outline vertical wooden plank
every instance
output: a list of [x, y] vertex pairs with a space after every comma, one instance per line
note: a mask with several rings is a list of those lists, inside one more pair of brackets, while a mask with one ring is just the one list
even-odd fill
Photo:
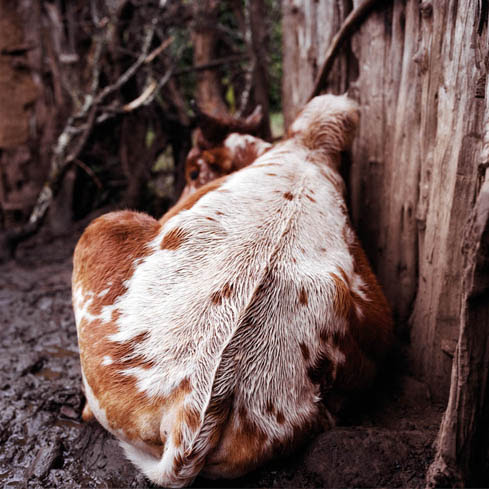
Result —
[[419, 232], [419, 285], [411, 323], [411, 357], [416, 371], [425, 377], [438, 395], [440, 386], [444, 395], [448, 394], [452, 355], [458, 336], [462, 288], [463, 262], [461, 247], [463, 231], [475, 201], [479, 159], [482, 148], [483, 116], [486, 109], [486, 100], [475, 96], [478, 81], [487, 69], [482, 60], [488, 54], [487, 35], [479, 36], [475, 31], [478, 15], [478, 3], [473, 1], [461, 6], [453, 0], [446, 8], [432, 8], [433, 38], [427, 54], [429, 79], [423, 90], [426, 103], [422, 105], [422, 148], [428, 159], [423, 161], [422, 184], [429, 187], [419, 204], [417, 212], [418, 223], [426, 225]]

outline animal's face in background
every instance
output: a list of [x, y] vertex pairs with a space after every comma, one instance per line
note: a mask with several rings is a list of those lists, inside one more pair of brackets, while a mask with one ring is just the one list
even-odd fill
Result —
[[184, 198], [196, 191], [197, 189], [211, 181], [234, 172], [249, 165], [256, 159], [273, 146], [262, 139], [246, 134], [232, 133], [218, 146], [212, 148], [204, 149], [198, 137], [196, 146], [192, 148], [187, 157], [185, 172], [186, 185], [180, 198]]
[[233, 118], [226, 114], [216, 116], [203, 112], [194, 104], [194, 109], [197, 115], [197, 128], [194, 134], [194, 144], [186, 159], [185, 170], [185, 177], [186, 185], [180, 197], [180, 201], [193, 193], [205, 184], [234, 172], [249, 165], [257, 158], [271, 148], [271, 144], [253, 135], [258, 132], [263, 118], [262, 109], [259, 105], [252, 114], [246, 118]]

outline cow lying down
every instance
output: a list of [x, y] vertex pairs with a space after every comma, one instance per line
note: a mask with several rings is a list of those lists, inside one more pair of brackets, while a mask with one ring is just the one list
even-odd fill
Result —
[[211, 478], [233, 478], [244, 474], [272, 457], [289, 451], [316, 425], [331, 393], [342, 395], [369, 386], [381, 357], [389, 347], [392, 329], [389, 307], [351, 227], [344, 201], [344, 185], [339, 175], [340, 153], [350, 146], [358, 119], [357, 105], [344, 96], [323, 95], [312, 100], [293, 123], [287, 139], [266, 152], [251, 165], [200, 187], [159, 221], [141, 213], [126, 211], [108, 213], [92, 222], [79, 241], [74, 254], [73, 297], [87, 405], [84, 416], [91, 414], [120, 441], [127, 456], [154, 483], [170, 487], [188, 486], [198, 474]]

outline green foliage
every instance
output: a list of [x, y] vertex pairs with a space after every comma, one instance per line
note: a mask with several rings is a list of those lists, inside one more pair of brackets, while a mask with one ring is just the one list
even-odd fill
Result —
[[271, 129], [273, 138], [278, 138], [283, 136], [284, 132], [284, 120], [282, 112], [271, 112], [270, 117]]

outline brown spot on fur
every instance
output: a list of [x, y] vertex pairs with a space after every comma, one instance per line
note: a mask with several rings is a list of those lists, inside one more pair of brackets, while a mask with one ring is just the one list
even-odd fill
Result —
[[[345, 392], [367, 388], [373, 380], [376, 370], [376, 364], [382, 357], [392, 343], [393, 325], [389, 306], [371, 269], [364, 252], [352, 231], [348, 229], [350, 245], [349, 249], [354, 261], [354, 273], [358, 274], [366, 286], [363, 291], [367, 298], [363, 298], [351, 290], [347, 284], [351, 282], [345, 272], [340, 270], [341, 278], [332, 273], [336, 292], [334, 302], [335, 312], [347, 320], [347, 327], [345, 332], [334, 331], [330, 336], [331, 343], [344, 357], [345, 361], [335, 365], [335, 391]], [[361, 315], [357, 314], [357, 308], [361, 309]]]
[[233, 288], [232, 284], [228, 283], [226, 283], [223, 287], [222, 291], [222, 295], [227, 298], [229, 298], [231, 295], [233, 291]]
[[[223, 431], [219, 441], [219, 447], [217, 451], [213, 453], [208, 461], [212, 468], [212, 472], [221, 476], [232, 477], [238, 477], [253, 469], [260, 463], [271, 455], [270, 444], [267, 443], [267, 437], [247, 416], [246, 410], [243, 406], [239, 406], [236, 410], [235, 414], [237, 423], [228, 423], [223, 427]], [[269, 409], [274, 407], [269, 403]]]
[[139, 367], [148, 369], [154, 366], [154, 362], [147, 359], [144, 355], [135, 353], [135, 348], [142, 343], [147, 340], [149, 336], [149, 332], [146, 331], [139, 334], [125, 342], [113, 342], [109, 340], [105, 345], [105, 354], [111, 358], [113, 362], [111, 365], [115, 365], [119, 368], [128, 368]]
[[183, 435], [182, 430], [177, 427], [174, 433], [173, 437], [173, 441], [176, 448], [178, 448], [182, 446], [183, 440]]
[[276, 173], [268, 172], [270, 173], [266, 173], [266, 175], [271, 176], [277, 176], [277, 174]]
[[216, 219], [215, 219], [211, 217], [206, 217], [207, 220], [214, 222], [216, 222]]
[[294, 198], [293, 194], [289, 192], [285, 192], [283, 195], [285, 199], [290, 200], [292, 200]]
[[275, 412], [275, 408], [273, 404], [270, 400], [268, 400], [266, 406], [266, 412], [270, 414], [273, 414]]
[[173, 464], [173, 469], [175, 473], [175, 474], [179, 474], [184, 464], [184, 457], [182, 454], [178, 453], [175, 456]]
[[346, 273], [343, 269], [342, 267], [338, 266], [338, 269], [340, 273], [341, 277], [345, 283], [349, 286], [350, 286], [350, 279]]
[[304, 360], [307, 361], [310, 359], [310, 354], [309, 349], [305, 343], [301, 342], [299, 344]]
[[352, 332], [357, 340], [367, 352], [375, 357], [382, 356], [392, 343], [393, 337], [393, 322], [390, 308], [378, 282], [371, 269], [370, 265], [366, 256], [356, 237], [354, 237], [353, 243], [350, 247], [350, 251], [354, 259], [354, 272], [358, 274], [362, 280], [366, 285], [364, 292], [366, 296], [366, 300], [354, 293], [352, 295], [354, 302], [361, 310], [362, 314], [359, 319], [354, 308], [352, 327]]
[[192, 390], [192, 388], [190, 380], [188, 377], [184, 377], [180, 383], [178, 388], [185, 394], [187, 394], [191, 392]]
[[75, 249], [73, 261], [73, 287], [80, 288], [83, 294], [92, 293], [92, 302], [88, 310], [89, 314], [98, 315], [104, 306], [113, 305], [117, 297], [126, 292], [125, 282], [130, 279], [137, 264], [137, 260], [145, 257], [151, 253], [151, 249], [146, 245], [158, 235], [160, 227], [157, 221], [145, 214], [127, 211], [120, 211], [106, 214], [93, 221], [87, 228], [81, 237]]
[[334, 292], [333, 307], [336, 315], [340, 317], [348, 320], [350, 316], [350, 312], [352, 307], [352, 301], [349, 287], [347, 285], [340, 277], [334, 273], [330, 273], [334, 283]]
[[188, 196], [183, 199], [180, 199], [159, 221], [160, 225], [164, 224], [170, 219], [184, 210], [187, 210], [191, 208], [205, 195], [220, 188], [222, 184], [226, 181], [227, 176], [224, 176], [206, 184], [199, 188], [195, 192]]
[[277, 422], [280, 424], [283, 424], [285, 422], [285, 418], [283, 413], [280, 411], [278, 411], [276, 415]]
[[306, 194], [306, 198], [308, 198], [311, 202], [316, 203], [317, 201], [311, 196]]
[[222, 303], [223, 298], [229, 298], [231, 295], [233, 291], [233, 287], [230, 283], [226, 283], [220, 291], [216, 291], [211, 294], [211, 299], [212, 303], [218, 305]]
[[187, 233], [180, 228], [176, 228], [169, 231], [163, 238], [161, 245], [161, 249], [174, 250], [178, 249], [185, 240]]
[[189, 407], [188, 407], [184, 410], [183, 415], [183, 420], [190, 430], [195, 431], [200, 425], [201, 421], [201, 417], [199, 411], [193, 408]]
[[221, 291], [216, 291], [211, 294], [211, 301], [213, 304], [220, 305], [222, 302], [222, 295]]
[[135, 343], [133, 344], [138, 344], [142, 343], [147, 340], [150, 336], [150, 335], [149, 331], [145, 331], [141, 333], [140, 333], [131, 339], [130, 342]]
[[304, 287], [301, 287], [301, 289], [299, 295], [299, 300], [300, 304], [305, 305], [309, 304], [308, 303], [308, 295]]

